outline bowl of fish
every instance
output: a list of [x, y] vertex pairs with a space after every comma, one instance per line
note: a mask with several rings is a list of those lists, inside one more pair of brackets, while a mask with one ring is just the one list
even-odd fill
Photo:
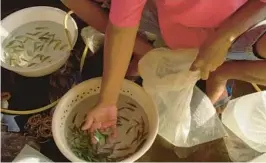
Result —
[[96, 131], [94, 134], [94, 138], [98, 141], [97, 144], [91, 144], [91, 135], [86, 131], [82, 131], [81, 127], [85, 120], [87, 112], [95, 106], [98, 100], [101, 86], [101, 78], [93, 78], [75, 86], [65, 94], [59, 102], [54, 112], [52, 123], [52, 130], [54, 139], [57, 146], [64, 156], [68, 159], [73, 162], [133, 162], [139, 159], [152, 145], [156, 137], [158, 130], [158, 113], [152, 100], [149, 95], [147, 95], [143, 88], [131, 81], [125, 80], [121, 89], [119, 99], [117, 105], [118, 110], [117, 127], [118, 137], [111, 141], [108, 141], [108, 135], [102, 131]]
[[35, 7], [31, 7], [20, 10], [13, 13], [4, 18], [1, 22], [1, 66], [11, 71], [13, 71], [21, 75], [29, 77], [37, 77], [50, 74], [60, 68], [68, 59], [73, 46], [76, 42], [78, 34], [78, 30], [75, 20], [70, 16], [66, 17], [67, 13], [57, 8], [45, 6], [37, 6]]

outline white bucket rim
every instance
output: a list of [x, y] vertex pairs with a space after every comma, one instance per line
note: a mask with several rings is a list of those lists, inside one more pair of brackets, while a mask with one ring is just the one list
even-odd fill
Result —
[[[60, 52], [58, 53], [62, 53], [62, 57], [55, 61], [50, 64], [45, 65], [40, 67], [29, 68], [25, 67], [19, 67], [11, 66], [1, 60], [1, 65], [2, 67], [15, 72], [24, 73], [36, 72], [50, 67], [55, 65], [65, 59], [69, 57], [71, 53], [70, 51], [66, 52]], [[19, 15], [25, 11], [35, 9], [33, 10], [40, 9], [45, 9], [55, 11], [63, 15], [67, 15], [68, 14], [64, 11], [58, 8], [49, 6], [32, 6], [34, 7], [29, 7], [21, 9], [10, 14], [1, 20], [1, 26], [7, 21], [10, 19], [12, 19], [15, 15]], [[75, 34], [73, 38], [72, 37], [72, 42], [73, 46], [76, 44], [78, 36], [78, 27], [75, 20], [74, 21], [73, 17], [69, 16], [69, 18], [73, 24], [76, 31], [74, 31]], [[2, 54], [2, 47], [1, 49], [0, 48]], [[64, 21], [63, 19], [62, 22]]]

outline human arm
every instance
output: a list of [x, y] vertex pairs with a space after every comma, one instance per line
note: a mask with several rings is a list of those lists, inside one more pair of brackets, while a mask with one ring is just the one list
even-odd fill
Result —
[[102, 8], [94, 2], [91, 0], [64, 0], [64, 4], [73, 11], [74, 11], [75, 14], [85, 22], [93, 27], [99, 31], [103, 33], [105, 33], [106, 28], [108, 21], [108, 14], [104, 12]]
[[194, 62], [191, 67], [191, 70], [200, 70], [202, 79], [208, 79], [209, 73], [216, 70], [216, 68], [223, 64], [224, 60], [225, 61], [228, 50], [233, 42], [242, 34], [253, 26], [262, 21], [266, 19], [266, 5], [265, 0], [250, 0], [245, 4], [237, 11], [230, 17], [222, 23], [214, 34], [207, 39], [200, 49], [199, 53], [196, 60]]
[[[108, 19], [108, 14], [98, 5], [91, 0], [64, 0], [64, 4], [69, 8], [75, 12], [75, 14], [85, 22], [93, 27], [99, 31], [105, 34], [108, 23], [109, 17]], [[145, 54], [153, 48], [151, 44], [141, 37], [142, 36], [137, 35], [137, 37], [135, 41], [134, 52], [135, 54], [139, 55], [143, 55]]]
[[119, 93], [125, 74], [130, 61], [131, 56], [133, 49], [137, 31], [139, 25], [132, 27], [118, 27], [114, 25], [110, 22], [107, 28], [105, 41], [104, 58], [104, 64], [103, 81], [101, 91], [101, 102], [115, 105], [117, 101]]
[[[97, 105], [92, 111], [88, 113], [87, 119], [85, 124], [83, 127], [84, 130], [89, 129], [92, 131], [99, 128], [105, 128], [112, 127], [116, 126], [117, 110], [116, 105], [121, 87], [123, 82], [126, 71], [129, 64], [130, 60], [132, 54], [141, 15], [145, 2], [145, 0], [131, 1], [133, 0], [113, 0], [110, 13], [110, 20], [107, 27], [105, 40], [104, 59], [104, 69], [101, 88], [100, 97], [99, 101]], [[136, 4], [135, 2], [141, 2]]]
[[113, 0], [111, 6], [110, 17], [110, 21], [107, 28], [106, 35], [104, 54], [104, 65], [103, 80], [101, 92], [101, 103], [116, 104], [121, 86], [131, 57], [138, 28], [141, 16], [142, 11], [147, 0], [140, 0], [136, 1], [128, 0]]

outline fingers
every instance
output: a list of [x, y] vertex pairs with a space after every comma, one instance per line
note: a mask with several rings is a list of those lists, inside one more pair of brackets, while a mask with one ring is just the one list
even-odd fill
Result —
[[190, 68], [190, 72], [191, 71], [201, 70], [199, 69], [204, 65], [204, 61], [202, 60], [200, 60], [196, 59], [192, 64]]
[[212, 66], [213, 65], [207, 64], [209, 65], [202, 66], [201, 69], [201, 79], [203, 80], [207, 80], [209, 77], [209, 73], [211, 72]]
[[212, 65], [210, 68], [210, 72], [212, 72], [216, 71], [217, 67], [217, 66]]
[[112, 132], [110, 136], [108, 138], [108, 142], [111, 143], [112, 143], [115, 138], [117, 138], [118, 134], [117, 127], [118, 126], [114, 125], [110, 127]]
[[209, 76], [209, 74], [213, 67], [212, 65], [206, 65], [206, 63], [205, 63], [201, 60], [197, 61], [195, 61], [192, 65], [190, 69], [192, 71], [200, 70], [201, 75], [201, 79], [203, 80], [207, 80]]
[[207, 80], [209, 77], [209, 71], [201, 71], [201, 79], [203, 80]]
[[85, 123], [82, 127], [82, 130], [86, 130], [90, 129], [93, 123], [93, 118], [89, 116], [87, 116]]
[[90, 132], [93, 133], [95, 132], [95, 130], [103, 128], [102, 127], [102, 126], [101, 122], [95, 122], [91, 125]]
[[95, 137], [94, 132], [90, 132], [91, 142], [93, 144], [97, 144], [97, 141]]
[[95, 122], [91, 125], [90, 130], [91, 140], [92, 144], [97, 144], [98, 141], [100, 141], [96, 139], [95, 135], [95, 131], [99, 129], [101, 129], [102, 125], [101, 126], [101, 122]]
[[190, 71], [193, 71], [200, 70], [201, 74], [201, 79], [203, 80], [207, 80], [209, 78], [209, 74], [217, 69], [217, 66], [212, 64], [209, 64], [205, 62], [202, 60], [195, 60], [191, 66]]
[[103, 133], [107, 131], [107, 129], [106, 128], [102, 128], [98, 130]]
[[112, 120], [110, 121], [105, 122], [102, 124], [102, 128], [108, 128], [114, 125], [115, 123], [116, 125], [116, 120]]
[[118, 136], [116, 122], [118, 121], [116, 120], [112, 120], [107, 122], [102, 123], [102, 128], [107, 129], [111, 129], [111, 133], [109, 133], [108, 140], [109, 143], [112, 143], [114, 139]]
[[117, 138], [118, 134], [117, 127], [118, 126], [114, 125], [110, 128], [112, 129], [112, 134], [110, 135], [114, 138]]

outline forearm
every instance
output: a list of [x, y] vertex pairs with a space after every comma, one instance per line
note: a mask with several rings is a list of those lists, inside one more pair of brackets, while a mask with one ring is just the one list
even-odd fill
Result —
[[266, 69], [266, 61], [262, 60], [260, 61], [233, 61], [224, 63], [221, 67], [219, 67], [215, 73], [223, 80], [225, 80], [234, 79], [262, 85], [266, 86], [266, 78], [265, 71], [262, 71]]
[[101, 7], [100, 7], [95, 3], [90, 0], [67, 0], [65, 4], [69, 8], [75, 12], [75, 14], [85, 22], [99, 31], [103, 33], [105, 33], [106, 27], [108, 23], [108, 14], [103, 11]]
[[104, 57], [104, 65], [103, 80], [101, 90], [100, 102], [108, 105], [112, 104], [116, 104], [119, 94], [120, 89], [122, 85], [124, 77], [126, 73], [130, 60], [133, 51], [134, 43], [136, 38], [137, 28], [139, 27], [130, 27], [124, 28], [116, 27], [109, 23], [106, 32], [105, 42]]
[[221, 24], [216, 33], [217, 33], [218, 37], [225, 38], [232, 42], [239, 36], [253, 26], [262, 21], [266, 19], [266, 4], [262, 2], [259, 0], [249, 0], [245, 5], [240, 8], [237, 12]]
[[[76, 13], [75, 14], [85, 22], [99, 31], [103, 33], [105, 33], [109, 18], [108, 17], [108, 13], [104, 12], [103, 9], [96, 4], [90, 0], [67, 0], [65, 4], [72, 10]], [[138, 34], [136, 40], [135, 44], [134, 49], [135, 54], [139, 55], [143, 55], [145, 54], [153, 48], [154, 47], [150, 44], [144, 39], [140, 36]]]

